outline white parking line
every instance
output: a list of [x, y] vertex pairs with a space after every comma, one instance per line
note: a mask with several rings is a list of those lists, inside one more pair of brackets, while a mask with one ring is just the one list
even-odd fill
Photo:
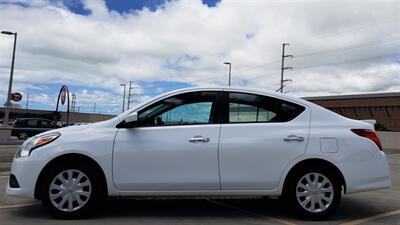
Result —
[[16, 208], [30, 206], [34, 205], [38, 205], [38, 203], [28, 203], [26, 204], [20, 204], [10, 205], [6, 205], [0, 206], [0, 210], [1, 209]]
[[248, 210], [243, 209], [230, 205], [216, 201], [208, 199], [207, 201], [208, 201], [215, 204], [225, 207], [233, 209], [241, 212], [247, 214], [262, 218], [282, 224], [287, 225], [295, 225], [297, 224], [288, 221], [277, 218], [262, 215]]
[[385, 212], [387, 213], [377, 214], [378, 215], [368, 217], [355, 220], [346, 223], [340, 224], [343, 225], [356, 225], [372, 221], [377, 219], [386, 217], [395, 215], [400, 214], [400, 210], [393, 210], [395, 211]]

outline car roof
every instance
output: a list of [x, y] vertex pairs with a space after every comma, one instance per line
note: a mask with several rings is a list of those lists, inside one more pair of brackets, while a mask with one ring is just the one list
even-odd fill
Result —
[[198, 87], [192, 87], [174, 90], [161, 95], [160, 97], [182, 92], [203, 91], [231, 91], [249, 93], [264, 95], [265, 95], [282, 99], [284, 99], [306, 105], [310, 106], [310, 104], [313, 105], [312, 103], [303, 99], [286, 94], [285, 94], [278, 92], [271, 91], [263, 89], [242, 87], [228, 86], [212, 86], [208, 87], [204, 86], [200, 86]]
[[302, 99], [285, 94], [269, 91], [261, 89], [249, 88], [238, 87], [226, 86], [214, 86], [206, 87], [192, 87], [180, 89], [173, 90], [153, 97], [142, 102], [134, 106], [132, 110], [128, 110], [119, 115], [125, 115], [152, 102], [159, 101], [157, 100], [178, 94], [199, 91], [233, 91], [253, 94], [257, 94], [269, 96], [274, 97], [293, 102], [300, 104], [304, 106], [309, 106], [314, 104]]
[[42, 118], [17, 118], [17, 120], [47, 120], [52, 121], [50, 119]]

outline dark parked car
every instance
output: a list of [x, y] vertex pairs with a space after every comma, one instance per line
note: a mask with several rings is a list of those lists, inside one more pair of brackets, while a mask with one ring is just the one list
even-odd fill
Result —
[[47, 119], [39, 118], [17, 118], [12, 125], [13, 128], [17, 128], [12, 130], [11, 135], [15, 136], [19, 139], [23, 140], [40, 133], [46, 131], [53, 129], [60, 128], [60, 126], [55, 122]]

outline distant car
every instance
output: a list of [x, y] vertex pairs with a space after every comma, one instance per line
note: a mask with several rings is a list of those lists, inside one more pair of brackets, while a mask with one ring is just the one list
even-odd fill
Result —
[[75, 123], [74, 126], [87, 125], [91, 123], [83, 122], [77, 122], [79, 123]]
[[13, 129], [11, 133], [11, 136], [16, 136], [19, 140], [24, 140], [37, 134], [53, 129], [60, 128], [60, 126], [55, 122], [47, 119], [41, 118], [17, 118], [12, 125], [13, 128], [17, 128], [18, 129]]
[[66, 127], [75, 125], [75, 123], [74, 122], [70, 122], [66, 123], [67, 122], [62, 122], [61, 125], [61, 127]]
[[314, 219], [324, 219], [335, 211], [343, 194], [386, 188], [391, 185], [388, 163], [380, 141], [371, 124], [347, 118], [307, 101], [279, 93], [231, 87], [195, 88], [179, 90], [155, 97], [110, 120], [87, 125], [73, 126], [43, 133], [24, 142], [14, 157], [6, 193], [10, 195], [40, 200], [54, 215], [64, 218], [77, 218], [102, 205], [105, 197], [112, 196], [239, 196], [281, 196], [288, 206], [305, 216]]

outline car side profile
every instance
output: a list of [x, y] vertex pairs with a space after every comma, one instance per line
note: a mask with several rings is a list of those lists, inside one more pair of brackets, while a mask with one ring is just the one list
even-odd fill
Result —
[[191, 88], [174, 91], [153, 98], [140, 104], [110, 120], [86, 125], [68, 127], [46, 132], [33, 137], [24, 142], [13, 160], [9, 183], [6, 191], [8, 195], [40, 200], [55, 216], [65, 218], [76, 218], [86, 214], [102, 203], [103, 198], [114, 196], [164, 196], [202, 196], [207, 197], [226, 196], [280, 196], [294, 212], [311, 219], [325, 219], [334, 212], [340, 201], [341, 195], [389, 187], [391, 183], [388, 164], [380, 142], [371, 124], [346, 118], [307, 101], [279, 93], [251, 89], [228, 87]]
[[41, 118], [17, 118], [12, 124], [13, 129], [11, 132], [11, 136], [14, 136], [21, 140], [24, 140], [28, 138], [43, 132], [53, 129], [60, 128], [60, 126], [55, 122], [47, 119]]

